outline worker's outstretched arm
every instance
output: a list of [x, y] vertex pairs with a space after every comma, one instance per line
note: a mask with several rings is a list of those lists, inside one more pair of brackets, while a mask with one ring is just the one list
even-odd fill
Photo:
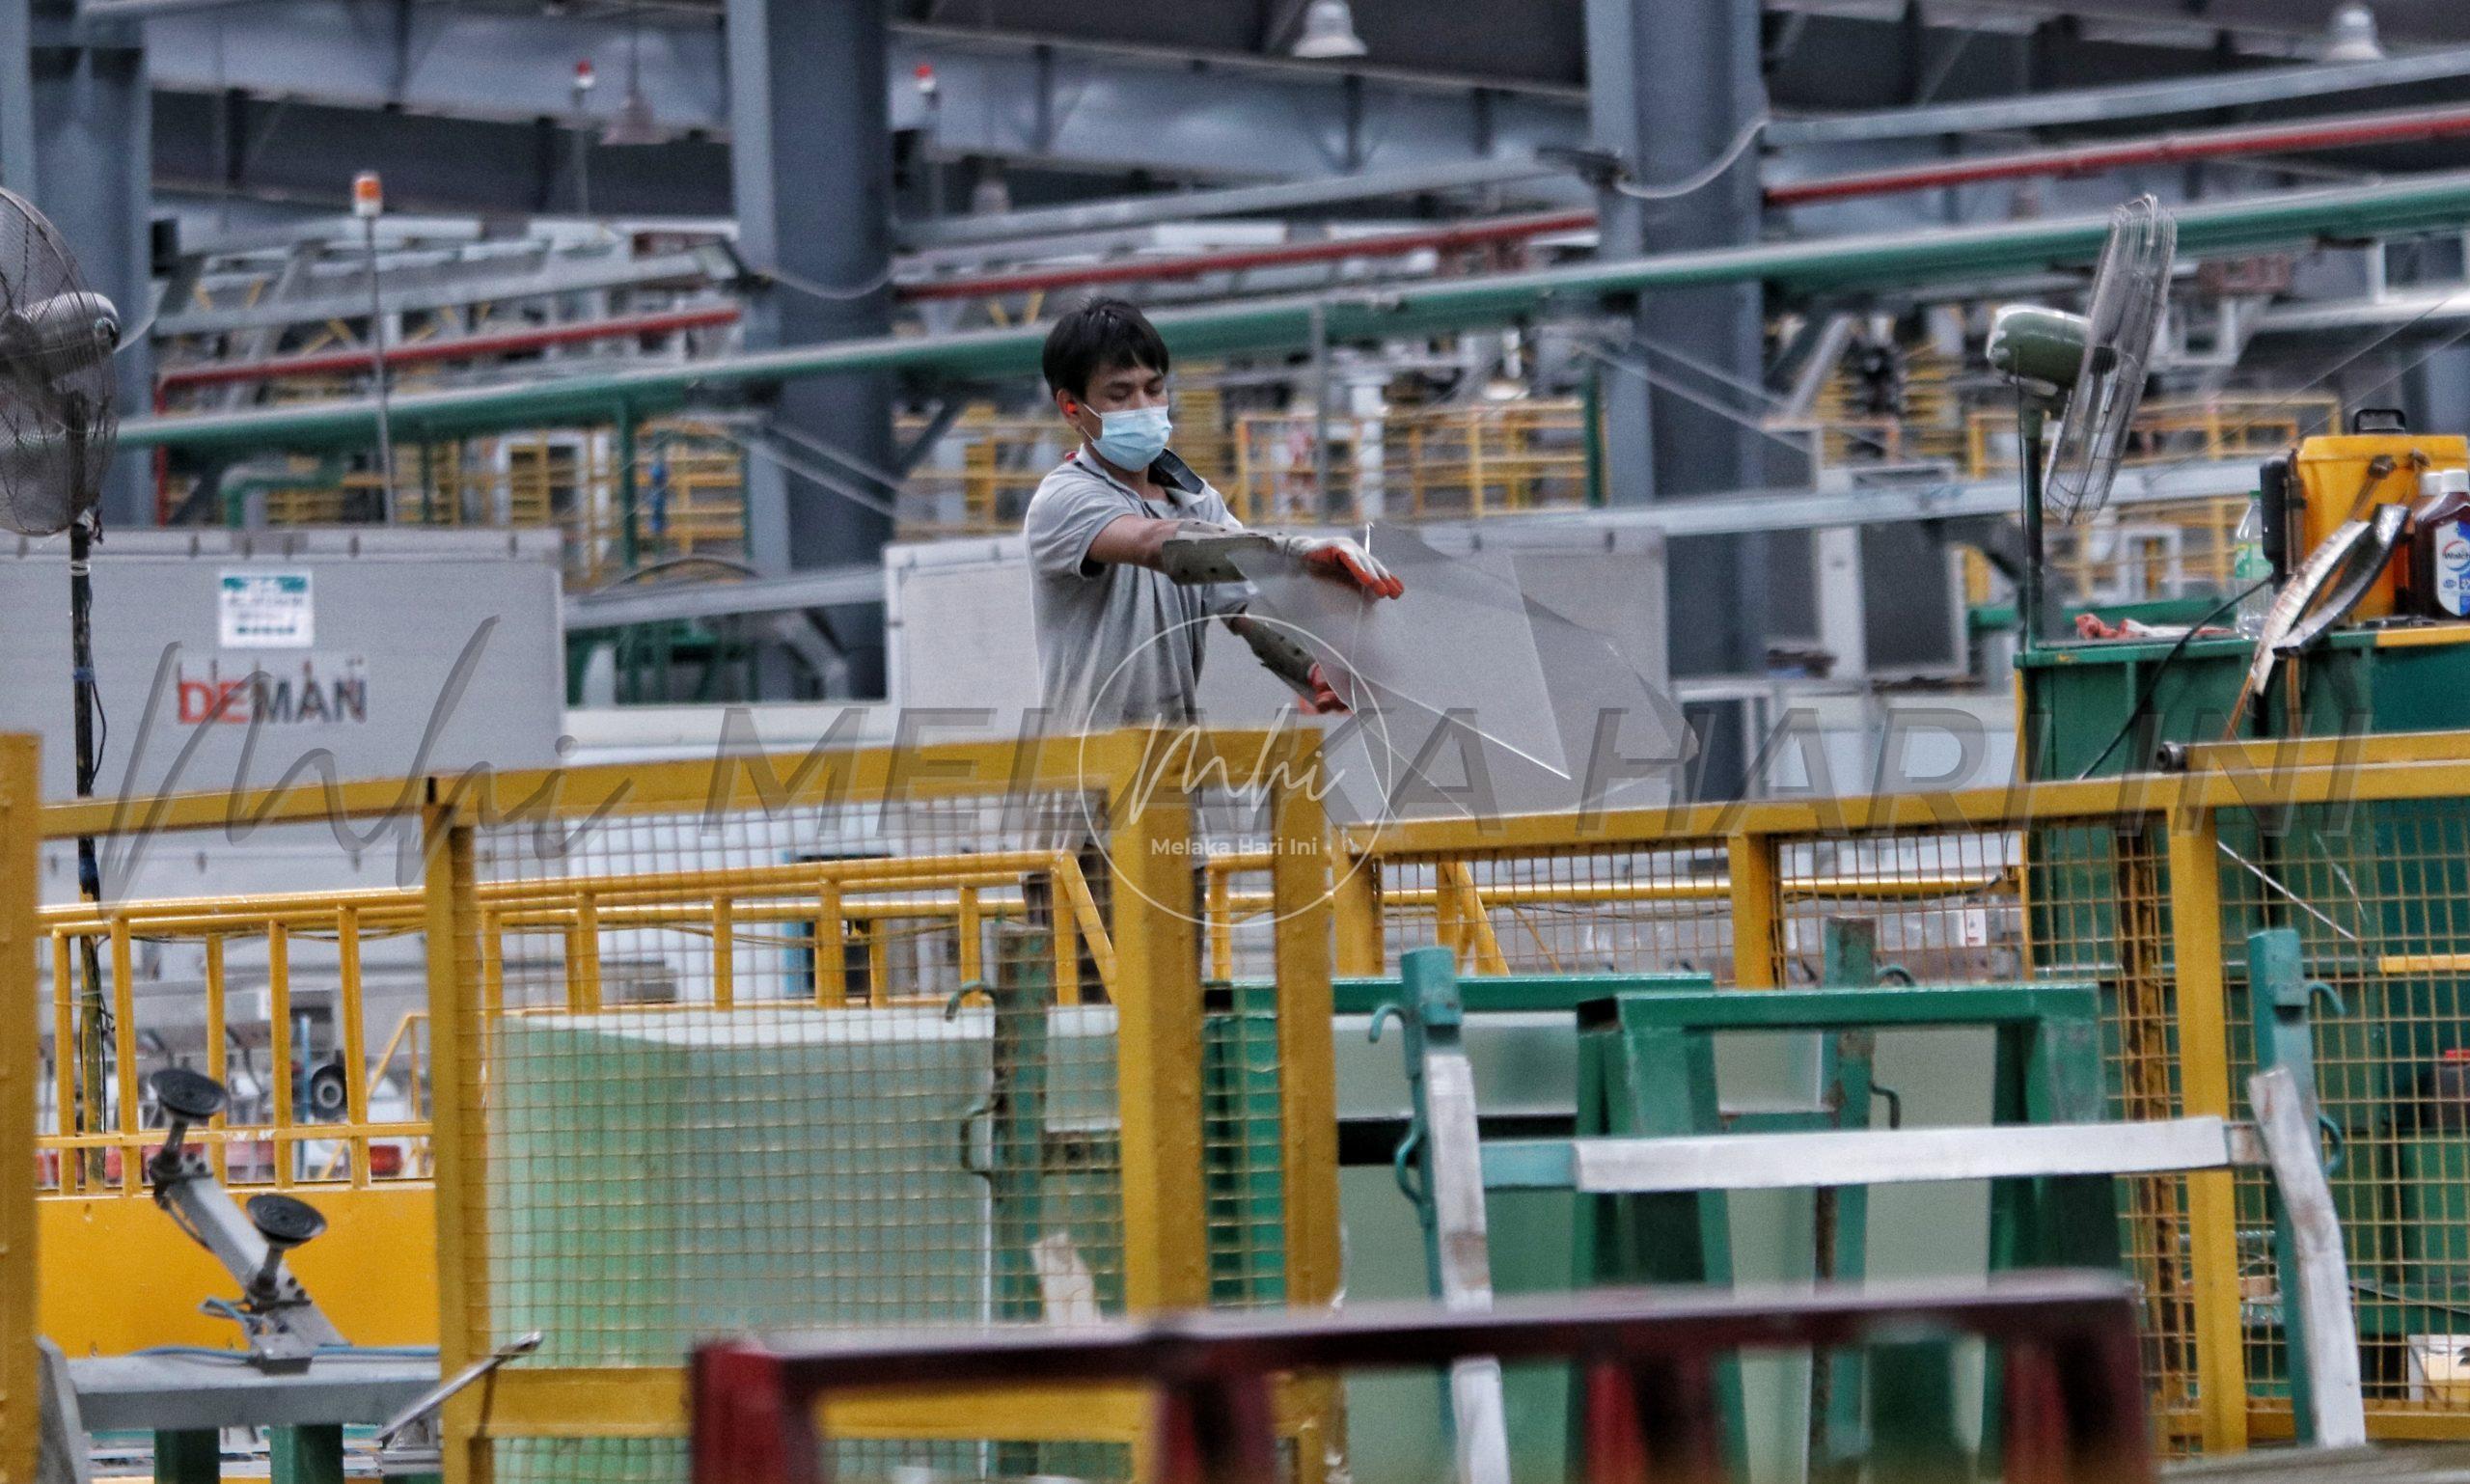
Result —
[[1240, 612], [1225, 616], [1229, 629], [1244, 639], [1263, 665], [1297, 693], [1300, 705], [1308, 712], [1319, 714], [1344, 712], [1349, 709], [1331, 685], [1323, 668], [1295, 636], [1263, 619]]
[[1161, 549], [1177, 535], [1217, 534], [1222, 529], [1210, 523], [1158, 518], [1126, 513], [1106, 525], [1088, 544], [1084, 562], [1096, 565], [1131, 565], [1166, 570]]

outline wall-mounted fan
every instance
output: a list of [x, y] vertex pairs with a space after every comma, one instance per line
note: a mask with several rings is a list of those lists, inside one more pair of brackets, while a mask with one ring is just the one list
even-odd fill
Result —
[[[109, 300], [85, 289], [66, 245], [53, 225], [24, 198], [0, 188], [0, 528], [30, 537], [68, 533], [75, 788], [79, 797], [91, 797], [98, 763], [90, 556], [99, 533], [97, 504], [117, 435], [114, 355], [120, 340], [119, 314]], [[79, 1102], [90, 1120], [100, 1119], [105, 1077], [105, 1015], [96, 941], [83, 936], [78, 1062], [83, 1090]], [[87, 900], [99, 900], [100, 872], [93, 838], [78, 840], [79, 881]]]
[[[2027, 551], [2020, 605], [2023, 640], [2028, 646], [2045, 635], [2042, 596], [2045, 514], [2070, 524], [2088, 520], [2106, 504], [2143, 390], [2167, 297], [2177, 234], [2175, 220], [2148, 194], [2118, 207], [2094, 278], [2087, 315], [2077, 316], [2037, 306], [2010, 305], [1996, 313], [1988, 344], [1990, 363], [2017, 385]], [[2060, 436], [2044, 468], [2044, 430], [2049, 417], [2061, 417]]]

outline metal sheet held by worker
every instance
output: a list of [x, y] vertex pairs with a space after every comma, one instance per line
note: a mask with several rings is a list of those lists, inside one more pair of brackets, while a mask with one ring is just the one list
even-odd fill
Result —
[[1386, 527], [1365, 530], [1366, 548], [1405, 583], [1405, 594], [1395, 599], [1368, 599], [1344, 583], [1301, 570], [1291, 559], [1276, 553], [1243, 555], [1237, 563], [1258, 591], [1253, 609], [1292, 627], [1315, 650], [1335, 692], [1357, 713], [1393, 713], [1418, 736], [1442, 718], [1560, 778], [1572, 777], [1524, 599], [1506, 560], [1461, 560], [1438, 552], [1410, 532]]
[[1280, 558], [1248, 565], [1259, 593], [1253, 612], [1295, 625], [1321, 657], [1333, 688], [1356, 713], [1342, 731], [1341, 769], [1351, 779], [1367, 767], [1379, 783], [1380, 804], [1349, 795], [1355, 807], [1398, 816], [1657, 805], [1678, 798], [1691, 737], [1677, 702], [1648, 682], [1608, 635], [1572, 620], [1532, 589], [1551, 587], [1551, 563], [1536, 566], [1536, 582], [1509, 549], [1480, 550], [1462, 558], [1441, 552], [1412, 531], [1376, 527], [1365, 535], [1368, 548], [1406, 582], [1406, 596], [1375, 603], [1326, 578], [1298, 573]]

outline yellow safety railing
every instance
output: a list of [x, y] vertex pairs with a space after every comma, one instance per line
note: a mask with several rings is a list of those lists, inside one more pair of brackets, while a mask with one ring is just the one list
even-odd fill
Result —
[[[1303, 524], [1471, 518], [1583, 505], [1588, 480], [1585, 415], [1578, 401], [1520, 399], [1316, 420], [1304, 412], [1226, 412], [1221, 388], [1200, 382], [1178, 393], [1177, 449], [1247, 522]], [[566, 535], [568, 586], [592, 589], [627, 575], [623, 439], [607, 427], [580, 427], [398, 448], [392, 489], [372, 472], [330, 473], [298, 461], [299, 484], [264, 481], [263, 519], [275, 527], [381, 522], [428, 527], [557, 528]], [[1076, 442], [1057, 417], [1000, 414], [983, 402], [969, 407], [905, 477], [894, 500], [903, 538], [1017, 532], [1029, 496]], [[645, 422], [635, 430], [634, 568], [698, 558], [745, 559], [745, 448], [721, 425], [681, 418]], [[1325, 492], [1316, 437], [1326, 425], [1331, 444]], [[911, 440], [927, 429], [923, 418], [901, 418], [895, 432]]]
[[[1576, 400], [1512, 400], [1459, 407], [1396, 410], [1381, 421], [1381, 515], [1386, 519], [1467, 518], [1582, 506], [1587, 498], [1586, 419], [1582, 405]], [[1368, 518], [1368, 502], [1358, 500], [1355, 519]], [[1369, 486], [1369, 473], [1358, 473], [1357, 488]]]
[[[398, 448], [393, 487], [371, 471], [348, 472], [322, 482], [305, 466], [300, 485], [271, 484], [264, 494], [264, 519], [271, 526], [385, 522], [427, 528], [558, 529], [565, 535], [567, 584], [590, 589], [628, 573], [624, 438], [609, 428], [575, 428]], [[633, 568], [700, 557], [744, 560], [744, 452], [721, 426], [679, 417], [644, 422], [633, 430]]]
[[[373, 1177], [370, 1141], [425, 1139], [425, 1122], [371, 1119], [361, 960], [368, 945], [418, 930], [403, 893], [296, 902], [161, 901], [102, 910], [84, 903], [43, 908], [40, 921], [49, 946], [54, 1128], [40, 1139], [45, 1186], [65, 1196], [111, 1187], [132, 1195], [143, 1188], [145, 1155], [160, 1139], [148, 1127], [139, 1045], [165, 1022], [198, 1021], [198, 1068], [232, 1086], [246, 1100], [196, 1135], [227, 1181], [283, 1189], [316, 1177], [312, 1170], [341, 1168], [348, 1184], [365, 1188]], [[203, 962], [200, 981], [139, 981], [134, 950], [177, 941], [195, 947]], [[340, 1076], [343, 1106], [325, 1121], [301, 1115], [322, 1065]], [[101, 1014], [90, 1013], [77, 966], [88, 941], [106, 969]], [[233, 952], [247, 945], [263, 958], [240, 976], [265, 1006], [233, 1014]], [[334, 964], [317, 977], [332, 981], [303, 993], [293, 955], [309, 945], [331, 948]], [[299, 1043], [316, 1018], [320, 1009], [328, 1042], [322, 1049]], [[308, 1145], [340, 1140], [333, 1154], [313, 1154]], [[411, 1161], [398, 1144], [394, 1174]]]
[[[1349, 523], [1369, 520], [1457, 519], [1583, 505], [1588, 484], [1584, 411], [1575, 400], [1517, 400], [1438, 408], [1396, 408], [1375, 417], [1331, 416], [1325, 421], [1300, 411], [1224, 413], [1219, 388], [1198, 385], [1178, 393], [1177, 451], [1222, 493], [1238, 519], [1260, 524]], [[979, 405], [963, 414], [942, 440], [941, 454], [909, 473], [901, 498], [901, 532], [912, 536], [1017, 531], [1029, 496], [1074, 444], [1059, 419], [1002, 416]], [[1331, 442], [1325, 491], [1317, 442], [1325, 427]], [[901, 429], [912, 436], [925, 426], [919, 421]]]
[[[405, 890], [60, 905], [41, 909], [52, 984], [50, 1023], [55, 1047], [78, 1045], [75, 964], [82, 940], [93, 939], [109, 972], [106, 1015], [115, 1073], [96, 1101], [83, 1095], [76, 1054], [56, 1057], [51, 1103], [70, 1114], [38, 1140], [47, 1189], [64, 1195], [141, 1189], [144, 1154], [155, 1144], [137, 1086], [138, 1041], [154, 1031], [153, 1002], [184, 1021], [186, 983], [144, 980], [132, 971], [135, 946], [194, 945], [202, 954], [200, 1068], [221, 1082], [232, 1078], [231, 1049], [262, 1039], [268, 1050], [263, 1117], [218, 1116], [201, 1135], [229, 1184], [275, 1186], [422, 1176], [427, 1163], [423, 1009], [402, 1014], [373, 1061], [362, 1053], [370, 1013], [362, 967], [363, 945], [420, 933], [425, 911], [419, 892]], [[1068, 910], [1056, 917], [1054, 970], [1058, 1003], [1081, 1003], [1084, 957], [1099, 999], [1112, 998], [1117, 962], [1091, 889], [1072, 853], [1024, 851], [976, 856], [962, 864], [909, 861], [820, 862], [762, 869], [623, 876], [562, 883], [488, 882], [478, 893], [494, 965], [507, 936], [551, 931], [574, 943], [585, 921], [606, 931], [660, 927], [700, 936], [723, 955], [762, 928], [795, 923], [806, 932], [759, 941], [810, 951], [819, 940], [855, 949], [864, 966], [855, 997], [843, 972], [823, 975], [827, 1004], [889, 1003], [892, 948], [910, 924], [948, 924], [964, 982], [981, 977], [978, 950], [984, 922], [1022, 916], [1024, 873], [1043, 872]], [[299, 1078], [321, 1057], [297, 1043], [304, 1003], [333, 1002], [331, 1060], [343, 1079], [344, 1108], [327, 1117], [301, 1117]], [[606, 1008], [594, 954], [572, 956], [564, 1009]], [[264, 968], [241, 976], [243, 992], [263, 994], [264, 1009], [233, 1014], [234, 947], [259, 944]], [[298, 945], [332, 944], [335, 957], [301, 994], [293, 961]], [[371, 1119], [370, 1087], [398, 1084], [409, 1116]], [[370, 1140], [396, 1141], [400, 1152], [372, 1169]]]
[[[1402, 823], [1342, 834], [1334, 934], [1339, 974], [1379, 975], [1407, 948], [1448, 945], [1468, 972], [1703, 972], [1744, 990], [1817, 982], [1820, 926], [1827, 916], [1858, 915], [1879, 924], [1880, 952], [1924, 983], [2048, 976], [2098, 980], [2111, 1025], [2110, 1075], [2127, 1117], [2236, 1113], [2247, 1064], [2245, 936], [2267, 924], [2300, 931], [2313, 976], [2335, 984], [2351, 1007], [2349, 1025], [2328, 1010], [2319, 1031], [2318, 1073], [2327, 1114], [2348, 1125], [2348, 1153], [2334, 1181], [2351, 1241], [2373, 1429], [2381, 1437], [2470, 1437], [2470, 1389], [2427, 1378], [2416, 1353], [2442, 1349], [2470, 1262], [2459, 1233], [2470, 1194], [2470, 1121], [2429, 1078], [2441, 1051], [2470, 1043], [2470, 732], [2199, 751], [2188, 774], [1938, 794]], [[2247, 1327], [2247, 1306], [2271, 1294], [2260, 1193], [2220, 1174], [2134, 1183], [2124, 1232], [2144, 1291], [2157, 1420], [2172, 1446], [2224, 1451], [2291, 1430], [2277, 1338]], [[1239, 886], [1262, 862], [1234, 853], [1209, 864], [1213, 968], [1237, 969], [1253, 896]]]
[[[419, 818], [418, 887], [61, 904], [28, 930], [51, 949], [54, 1128], [41, 1139], [63, 1182], [46, 1206], [88, 1227], [70, 1276], [92, 1287], [96, 1261], [180, 1248], [137, 1189], [154, 1123], [142, 1074], [179, 1061], [238, 1081], [209, 1048], [263, 1031], [270, 1082], [294, 1076], [294, 1033], [311, 1008], [361, 1027], [378, 1012], [375, 946], [412, 943], [422, 992], [392, 1031], [343, 1046], [348, 1105], [327, 1122], [297, 1114], [287, 1084], [204, 1133], [233, 1179], [294, 1185], [342, 1219], [295, 1263], [359, 1341], [398, 1342], [359, 1301], [377, 1270], [395, 1308], [434, 1270], [447, 1365], [533, 1327], [558, 1338], [448, 1416], [448, 1474], [677, 1475], [685, 1414], [677, 1362], [691, 1334], [752, 1302], [776, 1320], [802, 1305], [849, 1324], [910, 1322], [957, 1305], [971, 1316], [1026, 1319], [1205, 1304], [1329, 1303], [1338, 1286], [1324, 823], [1309, 788], [1280, 783], [1314, 766], [1311, 736], [1110, 737], [427, 781], [407, 799], [400, 784], [49, 808], [40, 827], [51, 840], [101, 837], [107, 882], [127, 869], [138, 820], [166, 856], [194, 829], [351, 829], [378, 838]], [[1205, 806], [1255, 783], [1271, 787], [1278, 916], [1273, 994], [1206, 1007], [1193, 991]], [[856, 1429], [877, 1451], [1100, 1446], [1145, 1477], [1147, 1440], [1128, 1395], [1067, 1411], [1004, 1394], [941, 1397]], [[1336, 1402], [1328, 1382], [1297, 1380], [1280, 1405], [1304, 1478], [1320, 1476]], [[170, 997], [211, 1027], [186, 1048], [151, 976], [194, 952], [206, 972]], [[429, 1151], [373, 1181], [365, 1146], [399, 1135]], [[45, 1280], [46, 1323], [124, 1345], [125, 1323], [78, 1325]], [[372, 1119], [370, 1086], [401, 1078], [407, 1119]], [[404, 1250], [401, 1224], [434, 1206], [434, 1253]], [[77, 964], [88, 942], [104, 967], [93, 1004]], [[301, 1153], [260, 1168], [241, 1156], [261, 1145]], [[145, 1343], [194, 1338], [178, 1316]]]
[[[2128, 467], [2161, 463], [2264, 459], [2309, 436], [2340, 431], [2343, 406], [2335, 396], [2231, 395], [2200, 398], [2154, 400], [2142, 403], [2132, 424], [2125, 462]], [[1965, 417], [1965, 460], [1968, 476], [1977, 479], [2015, 469], [2017, 453], [2013, 409], [1992, 406], [1974, 410]]]

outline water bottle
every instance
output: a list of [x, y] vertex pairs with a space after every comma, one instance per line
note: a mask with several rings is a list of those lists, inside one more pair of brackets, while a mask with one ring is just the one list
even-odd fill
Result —
[[2262, 547], [2263, 517], [2260, 498], [2251, 497], [2249, 508], [2237, 529], [2232, 573], [2233, 591], [2244, 593], [2237, 608], [2236, 628], [2239, 635], [2252, 639], [2261, 635], [2276, 593], [2266, 580], [2273, 569]]

